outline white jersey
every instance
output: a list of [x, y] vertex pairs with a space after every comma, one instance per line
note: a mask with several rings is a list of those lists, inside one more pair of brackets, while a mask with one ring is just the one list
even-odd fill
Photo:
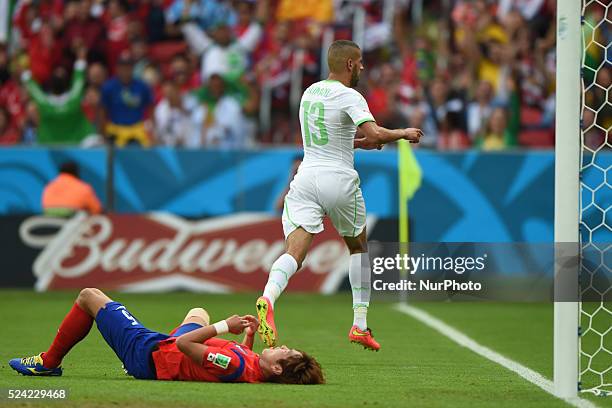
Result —
[[357, 91], [335, 80], [323, 80], [312, 85], [306, 89], [301, 99], [299, 113], [304, 151], [304, 156], [301, 168], [327, 166], [354, 169], [354, 137], [358, 126], [365, 122], [374, 120], [364, 97]]

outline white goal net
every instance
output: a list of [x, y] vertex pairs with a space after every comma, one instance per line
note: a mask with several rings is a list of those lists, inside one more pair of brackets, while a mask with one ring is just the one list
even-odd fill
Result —
[[582, 301], [580, 311], [580, 390], [601, 395], [612, 395], [612, 305], [610, 301], [612, 292], [612, 209], [612, 149], [612, 93], [610, 89], [612, 81], [612, 29], [610, 22], [612, 15], [612, 3], [608, 0], [583, 0], [582, 19], [583, 52], [582, 67], [583, 96], [582, 100], [581, 127], [580, 236], [582, 253], [581, 282]]

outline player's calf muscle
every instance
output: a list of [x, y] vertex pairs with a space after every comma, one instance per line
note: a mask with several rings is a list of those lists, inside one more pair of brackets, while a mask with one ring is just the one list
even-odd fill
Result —
[[293, 257], [296, 261], [298, 265], [298, 269], [300, 269], [305, 258], [309, 247], [313, 239], [313, 235], [301, 228], [298, 228], [290, 234], [287, 238], [286, 245], [286, 252]]

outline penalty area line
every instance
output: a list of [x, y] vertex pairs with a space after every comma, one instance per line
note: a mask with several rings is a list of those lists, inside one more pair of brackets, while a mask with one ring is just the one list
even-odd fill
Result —
[[439, 319], [420, 309], [406, 304], [396, 304], [394, 309], [415, 319], [443, 335], [459, 345], [464, 347], [483, 357], [498, 364], [511, 371], [550, 394], [577, 408], [596, 408], [597, 406], [592, 402], [578, 397], [574, 398], [560, 398], [555, 395], [553, 382], [543, 376], [539, 373], [521, 364], [502, 355], [491, 349], [480, 344], [468, 336]]

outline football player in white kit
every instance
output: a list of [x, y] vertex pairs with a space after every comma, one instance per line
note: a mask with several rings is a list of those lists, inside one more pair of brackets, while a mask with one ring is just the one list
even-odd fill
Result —
[[364, 68], [360, 48], [353, 41], [339, 40], [331, 44], [328, 52], [329, 78], [309, 86], [303, 94], [300, 104], [300, 120], [303, 140], [304, 158], [285, 198], [282, 221], [286, 244], [286, 252], [277, 259], [272, 266], [263, 294], [255, 303], [260, 323], [258, 331], [266, 345], [274, 347], [278, 335], [274, 321], [274, 304], [292, 276], [302, 265], [314, 235], [323, 231], [323, 219], [326, 214], [345, 241], [350, 253], [349, 278], [352, 289], [354, 318], [349, 334], [349, 340], [360, 344], [366, 348], [378, 351], [381, 347], [374, 339], [366, 321], [370, 297], [370, 267], [365, 226], [366, 214], [358, 173], [354, 169], [354, 149], [380, 149], [384, 144], [403, 139], [416, 143], [422, 135], [421, 130], [413, 128], [390, 130], [377, 125], [363, 96], [354, 89]]

